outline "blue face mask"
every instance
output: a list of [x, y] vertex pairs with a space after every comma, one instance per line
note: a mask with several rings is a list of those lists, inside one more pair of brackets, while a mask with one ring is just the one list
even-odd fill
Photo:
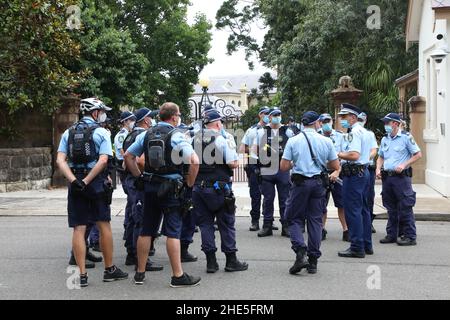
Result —
[[269, 115], [268, 117], [267, 115], [263, 117], [263, 122], [266, 124], [268, 124], [270, 121]]
[[277, 125], [281, 123], [281, 117], [272, 117], [271, 123], [275, 125]]
[[392, 126], [390, 125], [385, 125], [384, 127], [387, 134], [391, 134], [393, 130]]
[[220, 132], [223, 137], [226, 138], [227, 138], [227, 133], [225, 129], [223, 127]]
[[349, 122], [347, 121], [349, 120], [340, 120], [341, 126], [346, 129], [349, 129], [351, 127]]
[[330, 132], [332, 131], [332, 127], [330, 123], [326, 123], [322, 125], [322, 128], [324, 132]]

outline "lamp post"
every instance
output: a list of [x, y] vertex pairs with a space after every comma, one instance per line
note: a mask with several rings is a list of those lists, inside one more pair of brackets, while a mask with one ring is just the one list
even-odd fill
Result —
[[199, 80], [199, 84], [202, 88], [202, 94], [201, 99], [195, 114], [197, 119], [201, 119], [201, 111], [203, 106], [207, 103], [212, 104], [208, 94], [208, 90], [210, 83], [210, 79], [206, 77], [207, 78], [202, 78]]

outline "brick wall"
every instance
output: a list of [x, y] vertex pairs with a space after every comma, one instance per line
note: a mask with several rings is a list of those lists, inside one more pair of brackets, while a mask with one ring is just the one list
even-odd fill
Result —
[[52, 156], [50, 147], [42, 147], [40, 148], [16, 148], [0, 149], [0, 192], [8, 192], [40, 189], [47, 188], [51, 185], [52, 169]]

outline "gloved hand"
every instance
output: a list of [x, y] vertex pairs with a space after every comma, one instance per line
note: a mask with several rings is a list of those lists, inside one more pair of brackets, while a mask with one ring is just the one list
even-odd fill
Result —
[[74, 192], [82, 192], [86, 189], [86, 185], [82, 180], [76, 179], [71, 183], [71, 187]]
[[144, 191], [144, 177], [145, 176], [141, 175], [134, 181], [134, 187], [139, 191]]

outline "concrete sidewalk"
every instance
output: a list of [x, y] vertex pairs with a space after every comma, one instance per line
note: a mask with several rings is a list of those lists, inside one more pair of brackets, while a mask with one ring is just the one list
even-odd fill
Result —
[[[0, 216], [26, 216], [30, 215], [45, 216], [65, 216], [67, 203], [66, 199], [67, 195], [67, 190], [63, 187], [62, 189], [26, 191], [7, 193], [0, 193]], [[450, 199], [444, 197], [426, 185], [414, 185], [413, 188], [417, 193], [417, 203], [415, 209], [416, 219], [424, 221], [450, 221]], [[237, 216], [245, 217], [249, 215], [251, 204], [247, 183], [235, 183], [233, 187], [237, 201]], [[120, 185], [114, 193], [114, 197], [112, 205], [112, 214], [115, 216], [123, 215], [126, 201], [126, 196]], [[386, 218], [386, 209], [382, 206], [381, 195], [381, 185], [376, 184], [375, 213], [378, 218]], [[329, 218], [337, 218], [337, 210], [335, 209], [331, 200], [328, 210], [329, 214]], [[279, 215], [277, 204], [275, 215]]]

